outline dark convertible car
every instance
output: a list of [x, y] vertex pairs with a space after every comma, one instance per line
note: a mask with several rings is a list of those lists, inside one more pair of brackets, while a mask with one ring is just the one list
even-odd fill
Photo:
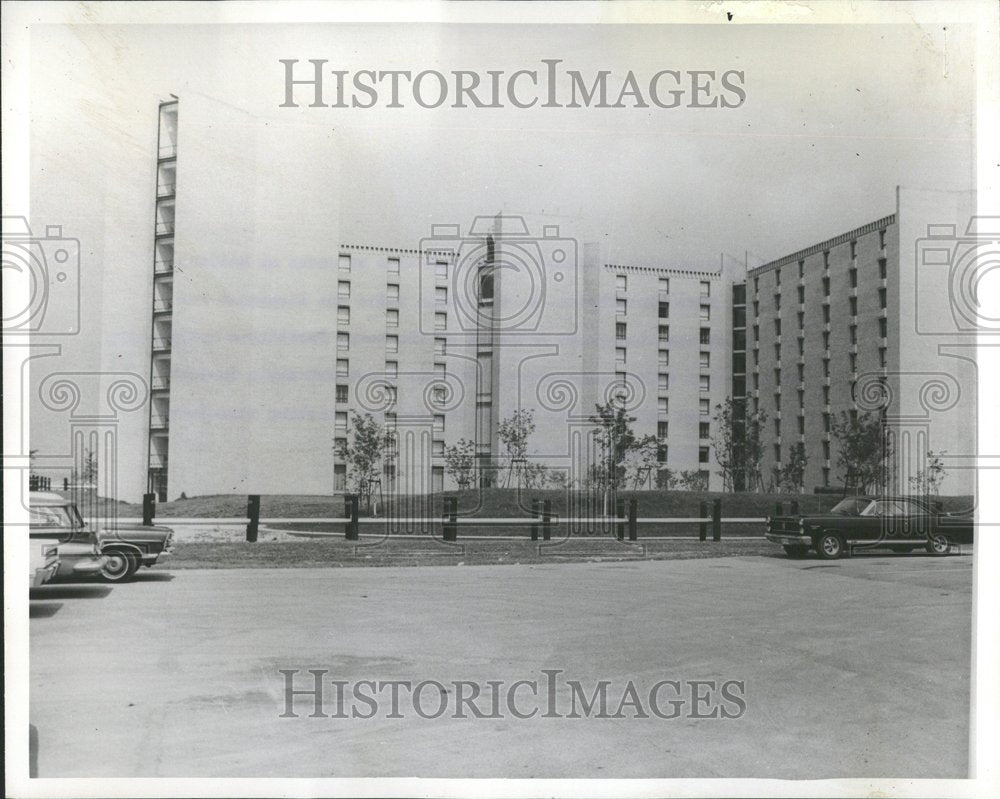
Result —
[[904, 553], [920, 547], [935, 555], [946, 555], [958, 544], [971, 544], [973, 540], [973, 521], [970, 514], [945, 513], [930, 503], [911, 497], [865, 497], [855, 496], [843, 499], [828, 512], [814, 515], [770, 517], [767, 521], [766, 539], [782, 545], [790, 557], [801, 557], [813, 549], [823, 559], [835, 559], [864, 548], [890, 548]]

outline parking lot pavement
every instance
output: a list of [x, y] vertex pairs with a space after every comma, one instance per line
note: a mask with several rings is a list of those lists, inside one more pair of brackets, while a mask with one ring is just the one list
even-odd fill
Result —
[[[33, 593], [31, 631], [31, 722], [37, 730], [39, 777], [114, 776], [773, 777], [961, 777], [967, 775], [972, 559], [867, 555], [834, 562], [763, 557], [649, 562], [426, 568], [143, 571], [138, 580], [103, 593], [98, 587], [45, 587]], [[327, 670], [329, 680], [436, 680], [452, 693], [455, 681], [547, 681], [542, 669], [562, 669], [555, 695], [560, 718], [451, 718], [458, 703], [443, 695], [444, 717], [421, 718], [404, 698], [394, 719], [384, 693], [374, 719], [307, 717], [315, 710], [311, 696], [292, 697], [295, 718], [279, 718], [287, 708], [283, 670], [300, 670], [294, 688], [312, 687], [307, 669]], [[614, 709], [631, 679], [647, 711], [649, 689], [661, 680], [744, 680], [745, 712], [738, 718], [692, 718], [689, 703], [677, 718], [629, 718], [566, 718], [570, 698], [566, 680], [578, 680], [588, 695], [605, 679]], [[338, 710], [332, 687], [321, 705], [327, 716]], [[530, 693], [521, 691], [518, 711], [531, 709]], [[437, 709], [428, 699], [425, 716]]]

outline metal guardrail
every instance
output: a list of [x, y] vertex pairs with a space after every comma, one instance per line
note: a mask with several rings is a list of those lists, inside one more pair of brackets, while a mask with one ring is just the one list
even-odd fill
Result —
[[[358, 495], [344, 495], [344, 516], [310, 517], [260, 517], [260, 495], [249, 495], [246, 517], [178, 517], [162, 519], [165, 523], [175, 526], [246, 526], [246, 541], [256, 542], [260, 525], [295, 524], [344, 524], [344, 533], [302, 531], [301, 534], [322, 537], [342, 536], [347, 540], [358, 540], [361, 525], [418, 525], [430, 528], [440, 525], [444, 541], [457, 541], [459, 526], [528, 526], [532, 540], [538, 540], [540, 531], [543, 540], [550, 540], [553, 528], [569, 525], [584, 525], [602, 527], [615, 531], [617, 538], [623, 540], [637, 541], [639, 525], [699, 524], [699, 540], [706, 540], [709, 526], [712, 530], [712, 541], [721, 541], [722, 524], [753, 524], [766, 522], [766, 517], [721, 517], [721, 499], [701, 503], [700, 515], [687, 517], [637, 517], [637, 499], [616, 501], [615, 515], [561, 516], [551, 511], [551, 500], [532, 500], [533, 515], [512, 517], [480, 517], [458, 514], [457, 497], [444, 497], [443, 514], [439, 516], [386, 515], [381, 517], [360, 517]], [[147, 493], [144, 497], [142, 519], [120, 517], [119, 522], [152, 525], [155, 513], [155, 495]]]

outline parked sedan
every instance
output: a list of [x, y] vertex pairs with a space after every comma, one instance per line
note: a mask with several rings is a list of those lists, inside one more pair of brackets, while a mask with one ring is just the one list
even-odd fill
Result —
[[973, 540], [973, 522], [970, 515], [944, 513], [924, 501], [910, 497], [849, 497], [842, 500], [827, 513], [813, 515], [772, 517], [768, 519], [766, 539], [782, 545], [789, 557], [801, 557], [814, 549], [821, 558], [833, 559], [845, 556], [853, 549], [864, 547], [888, 547], [896, 551], [908, 552], [921, 546], [934, 555], [947, 555], [955, 544], [971, 544]]
[[91, 531], [87, 531], [75, 505], [56, 493], [30, 492], [29, 497], [29, 534], [32, 548], [43, 549], [49, 554], [54, 549], [57, 559], [55, 576], [62, 578], [92, 576], [100, 573], [107, 562], [101, 554], [98, 537]]

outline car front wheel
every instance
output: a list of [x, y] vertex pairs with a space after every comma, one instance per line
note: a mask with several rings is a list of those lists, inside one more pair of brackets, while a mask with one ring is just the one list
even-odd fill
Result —
[[107, 559], [100, 576], [107, 582], [124, 582], [132, 579], [139, 567], [140, 563], [138, 556], [132, 553], [119, 551], [111, 551], [102, 553]]
[[936, 534], [929, 539], [926, 547], [928, 552], [933, 555], [942, 556], [949, 554], [951, 550], [951, 541], [945, 536], [940, 534]]
[[839, 534], [832, 532], [825, 532], [819, 538], [817, 542], [816, 548], [820, 558], [827, 559], [837, 559], [843, 557], [846, 551], [846, 544], [843, 537]]

